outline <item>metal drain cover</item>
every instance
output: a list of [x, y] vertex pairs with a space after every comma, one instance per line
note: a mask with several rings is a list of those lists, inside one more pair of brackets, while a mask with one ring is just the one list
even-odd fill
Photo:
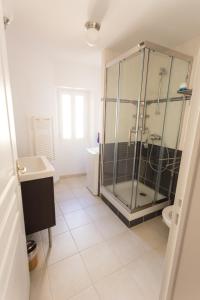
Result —
[[140, 192], [139, 194], [142, 196], [146, 197], [148, 195], [146, 193]]

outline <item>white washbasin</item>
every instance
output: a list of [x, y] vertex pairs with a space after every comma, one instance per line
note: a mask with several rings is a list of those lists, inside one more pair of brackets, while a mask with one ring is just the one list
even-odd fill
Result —
[[87, 151], [91, 154], [99, 154], [99, 147], [93, 147], [91, 148], [87, 148]]
[[17, 160], [18, 172], [18, 174], [20, 182], [34, 180], [42, 178], [52, 177], [55, 171], [54, 167], [53, 167], [45, 156], [30, 156], [28, 157], [22, 157]]

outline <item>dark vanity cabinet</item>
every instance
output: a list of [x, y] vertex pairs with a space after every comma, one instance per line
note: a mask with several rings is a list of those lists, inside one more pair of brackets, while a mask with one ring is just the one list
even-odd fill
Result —
[[29, 234], [55, 226], [56, 222], [55, 217], [54, 189], [53, 177], [44, 178], [22, 182], [21, 183], [21, 187], [23, 207], [24, 214], [25, 226], [26, 234]]

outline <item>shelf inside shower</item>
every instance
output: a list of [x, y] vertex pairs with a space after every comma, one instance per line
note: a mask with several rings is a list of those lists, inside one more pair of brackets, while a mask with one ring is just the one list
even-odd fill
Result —
[[178, 90], [177, 93], [180, 94], [185, 95], [183, 96], [189, 97], [190, 96], [191, 98], [192, 94], [192, 89], [184, 89], [182, 90]]
[[[148, 205], [152, 205], [152, 203], [154, 203], [155, 190], [151, 188], [140, 182], [138, 183], [137, 200], [137, 208], [143, 207]], [[123, 200], [123, 203], [128, 207], [130, 207], [132, 188], [132, 180], [124, 182], [116, 183], [115, 186], [115, 194], [119, 199]], [[159, 193], [158, 193], [155, 202], [159, 202], [167, 198], [163, 195]], [[134, 193], [136, 192], [137, 182], [135, 179], [134, 184]], [[108, 190], [112, 190], [112, 185], [107, 186]]]

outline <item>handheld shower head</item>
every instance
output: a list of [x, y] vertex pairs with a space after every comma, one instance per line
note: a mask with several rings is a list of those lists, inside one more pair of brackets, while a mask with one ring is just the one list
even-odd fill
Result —
[[159, 115], [160, 113], [160, 99], [161, 95], [162, 83], [163, 76], [167, 75], [167, 70], [163, 67], [161, 67], [159, 73], [159, 77], [160, 77], [159, 81], [158, 92], [158, 96], [157, 103], [156, 107], [155, 114]]

